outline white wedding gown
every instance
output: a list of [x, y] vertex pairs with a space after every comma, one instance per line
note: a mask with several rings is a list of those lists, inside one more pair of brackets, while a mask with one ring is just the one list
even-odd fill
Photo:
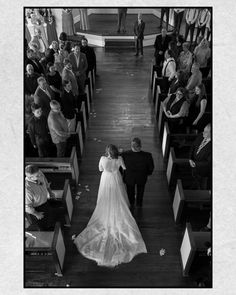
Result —
[[137, 225], [129, 209], [129, 202], [123, 181], [119, 169], [120, 166], [125, 168], [123, 160], [120, 156], [118, 159], [110, 159], [104, 156], [102, 156], [99, 163], [99, 170], [103, 171], [101, 177], [96, 207], [90, 219], [86, 228], [75, 238], [74, 242], [77, 247], [79, 252], [84, 256], [88, 258], [96, 261], [98, 265], [102, 266], [113, 267], [121, 263], [127, 263], [131, 261], [136, 254], [148, 252]]

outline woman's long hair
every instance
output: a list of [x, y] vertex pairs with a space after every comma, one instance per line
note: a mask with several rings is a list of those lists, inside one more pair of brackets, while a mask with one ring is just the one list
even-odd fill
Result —
[[196, 105], [199, 105], [200, 103], [200, 102], [205, 95], [206, 98], [206, 91], [205, 86], [202, 82], [201, 84], [196, 86], [197, 87], [200, 89], [200, 95], [199, 93], [198, 98], [196, 102]]
[[105, 156], [107, 157], [111, 157], [113, 159], [118, 159], [118, 155], [119, 155], [118, 149], [115, 145], [111, 144], [110, 144], [106, 146], [105, 152]]

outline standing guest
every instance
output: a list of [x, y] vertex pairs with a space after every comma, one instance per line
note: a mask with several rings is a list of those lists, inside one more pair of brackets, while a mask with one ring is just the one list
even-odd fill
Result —
[[165, 53], [165, 60], [163, 64], [162, 70], [162, 74], [163, 80], [162, 79], [161, 89], [162, 93], [168, 93], [169, 89], [169, 87], [176, 74], [176, 65], [175, 61], [173, 57], [173, 54], [171, 50], [167, 49]]
[[166, 29], [162, 29], [161, 34], [156, 36], [155, 42], [154, 44], [155, 50], [154, 57], [155, 55], [156, 66], [157, 66], [161, 67], [163, 63], [164, 59], [164, 54], [167, 49], [168, 49], [168, 45], [171, 40], [171, 39], [167, 34], [167, 33]]
[[54, 98], [58, 101], [60, 102], [60, 98], [62, 93], [61, 88], [62, 90], [62, 79], [58, 71], [57, 72], [55, 67], [52, 63], [48, 63], [47, 68], [48, 68], [47, 79], [49, 85], [54, 94]]
[[38, 86], [35, 92], [34, 97], [34, 101], [35, 103], [40, 105], [44, 114], [47, 118], [50, 111], [50, 102], [53, 98], [54, 100], [54, 94], [50, 87], [47, 83], [44, 77], [39, 77], [37, 81], [38, 82]]
[[192, 66], [191, 71], [191, 75], [189, 79], [188, 80], [186, 88], [188, 91], [190, 99], [191, 98], [193, 97], [195, 90], [195, 88], [196, 86], [201, 84], [202, 82], [202, 74], [199, 68], [200, 68], [199, 64], [197, 63], [193, 63]]
[[62, 72], [62, 81], [66, 80], [71, 82], [72, 86], [72, 91], [73, 95], [77, 98], [79, 94], [78, 85], [76, 77], [72, 70], [72, 66], [69, 59], [67, 58], [65, 59], [64, 60], [64, 68]]
[[176, 42], [178, 54], [178, 57], [182, 51], [183, 50], [182, 45], [184, 42], [183, 36], [181, 35], [177, 35], [176, 38]]
[[197, 129], [198, 131], [202, 131], [207, 122], [206, 121], [206, 117], [204, 116], [207, 105], [207, 97], [206, 90], [204, 84], [201, 84], [195, 87], [195, 94], [193, 97], [190, 101], [189, 117], [188, 118], [190, 125], [193, 129]]
[[143, 56], [143, 43], [144, 35], [145, 23], [142, 19], [142, 15], [140, 12], [138, 15], [138, 21], [137, 19], [134, 25], [134, 32], [136, 43], [136, 52], [135, 56], [138, 56], [139, 54], [139, 49], [141, 53], [141, 56]]
[[61, 76], [64, 66], [63, 62], [65, 58], [67, 58], [69, 54], [68, 53], [64, 48], [65, 48], [65, 45], [62, 45], [61, 43], [60, 48], [58, 53], [55, 53], [54, 58], [55, 56], [54, 64], [56, 69], [59, 73]]
[[31, 64], [27, 64], [26, 69], [25, 80], [24, 78], [25, 86], [25, 94], [28, 95], [34, 95], [35, 92], [38, 86], [37, 80], [40, 76], [39, 74], [34, 72], [34, 69], [32, 65]]
[[192, 63], [192, 54], [189, 49], [190, 45], [190, 43], [188, 42], [184, 42], [182, 46], [183, 51], [180, 53], [178, 61], [178, 68], [184, 72], [185, 74], [186, 80], [188, 79], [190, 74]]
[[64, 8], [66, 9], [62, 9], [62, 31], [66, 33], [69, 36], [73, 36], [75, 34], [74, 19], [73, 21], [72, 9], [70, 9]]
[[70, 41], [66, 41], [65, 43], [64, 52], [65, 50], [68, 54], [69, 55], [71, 53], [72, 49], [72, 43]]
[[211, 51], [209, 47], [208, 42], [206, 39], [203, 39], [200, 43], [194, 50], [194, 61], [200, 64], [200, 70], [202, 73], [202, 77], [205, 78], [207, 77], [210, 69], [208, 66], [208, 61], [211, 56]]
[[87, 62], [86, 55], [80, 51], [80, 44], [76, 44], [74, 47], [74, 52], [69, 54], [69, 57], [68, 57], [72, 66], [72, 69], [75, 75], [76, 76], [80, 94], [84, 94], [85, 83], [86, 77], [86, 73], [88, 66]]
[[49, 157], [50, 155], [50, 145], [51, 141], [49, 133], [49, 131], [47, 123], [47, 117], [42, 114], [42, 110], [40, 106], [34, 103], [32, 103], [31, 108], [33, 115], [28, 124], [28, 131], [30, 139], [32, 144], [35, 149], [38, 149], [38, 153], [39, 157]]
[[163, 103], [163, 110], [167, 120], [168, 120], [171, 132], [180, 132], [185, 123], [184, 120], [188, 115], [189, 105], [186, 100], [186, 93], [185, 89], [181, 87], [177, 89], [176, 93], [167, 96]]
[[47, 59], [47, 63], [50, 62], [54, 63], [55, 61], [55, 54], [58, 53], [58, 43], [57, 41], [53, 41], [49, 47], [49, 51]]
[[177, 66], [178, 56], [178, 51], [177, 44], [175, 40], [171, 40], [168, 45], [168, 49], [171, 50], [173, 54], [173, 57], [175, 60]]
[[[68, 125], [68, 128], [69, 132], [73, 132], [75, 131], [76, 123], [76, 113], [78, 110], [77, 105], [77, 101], [75, 97], [72, 92], [72, 85], [70, 81], [63, 80], [63, 89], [62, 93], [61, 102], [62, 112], [67, 121]], [[80, 105], [79, 108], [80, 110]]]
[[201, 9], [198, 16], [196, 23], [196, 27], [197, 29], [195, 40], [197, 40], [197, 38], [201, 32], [201, 36], [204, 38], [206, 27], [206, 25], [209, 21], [211, 17], [211, 14], [209, 10], [207, 9]]
[[126, 20], [127, 12], [127, 8], [118, 8], [118, 20], [117, 29], [117, 33], [121, 33], [120, 32], [122, 26], [122, 30], [124, 34], [126, 31]]
[[81, 41], [82, 44], [81, 48], [81, 52], [85, 54], [87, 59], [88, 67], [88, 68], [86, 72], [87, 76], [88, 75], [89, 71], [95, 70], [95, 74], [96, 72], [96, 56], [93, 47], [89, 46], [88, 45], [88, 41], [84, 36]]
[[70, 133], [69, 133], [67, 121], [61, 111], [61, 109], [60, 105], [56, 100], [52, 100], [50, 103], [51, 110], [48, 117], [48, 125], [52, 140], [52, 142], [56, 145], [57, 153], [57, 157], [64, 157], [65, 155], [67, 143], [67, 139], [70, 137]]
[[185, 9], [178, 8], [174, 8], [176, 9], [173, 9], [174, 13], [174, 32], [178, 35], [179, 33], [182, 21]]
[[195, 24], [197, 20], [199, 13], [199, 9], [187, 9], [186, 14], [186, 18], [185, 37], [185, 41], [187, 41], [188, 35], [190, 31], [190, 44], [192, 45], [194, 33], [195, 28]]
[[27, 57], [25, 61], [26, 64], [24, 65], [31, 64], [33, 66], [34, 70], [34, 72], [40, 74], [40, 75], [44, 75], [45, 73], [45, 71], [43, 67], [39, 61], [36, 57], [36, 56], [35, 52], [31, 49], [28, 49], [27, 52]]
[[166, 15], [166, 31], [168, 31], [169, 19], [169, 15], [170, 9], [168, 8], [161, 8], [161, 18], [159, 28], [163, 29], [162, 28], [162, 26], [164, 15]]
[[212, 155], [211, 140], [211, 124], [209, 124], [205, 126], [203, 133], [198, 136], [196, 140], [193, 144], [190, 151], [189, 159], [189, 163], [192, 169], [192, 174], [196, 181], [198, 185], [198, 189], [203, 189], [201, 190], [207, 189], [207, 179], [209, 176], [211, 168], [211, 159]]
[[[123, 177], [126, 184], [127, 192], [131, 208], [132, 209], [135, 204], [135, 194], [136, 196], [136, 204], [138, 207], [142, 207], [143, 201], [143, 197], [145, 186], [148, 176], [152, 174], [154, 169], [154, 164], [153, 159], [151, 153], [142, 151], [141, 148], [142, 147], [140, 138], [134, 138], [131, 142], [131, 150], [125, 151], [121, 155], [124, 160], [126, 170], [124, 170], [124, 175]], [[136, 188], [136, 194], [134, 193]]]
[[185, 73], [181, 70], [178, 70], [176, 73], [175, 77], [172, 81], [170, 85], [168, 94], [172, 94], [176, 92], [179, 87], [185, 87], [186, 85]]
[[79, 8], [80, 20], [80, 29], [86, 31], [90, 29], [88, 16], [87, 9], [88, 8], [81, 8], [80, 10]]
[[25, 209], [26, 215], [29, 215], [32, 222], [34, 224], [42, 231], [53, 230], [57, 221], [60, 221], [63, 226], [64, 222], [64, 210], [60, 201], [56, 200], [55, 195], [50, 188], [50, 186], [44, 174], [40, 171], [38, 167], [33, 165], [28, 165], [25, 169], [26, 178], [25, 179]]

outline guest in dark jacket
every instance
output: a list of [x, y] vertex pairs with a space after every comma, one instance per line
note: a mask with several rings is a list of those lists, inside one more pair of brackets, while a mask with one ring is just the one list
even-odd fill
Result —
[[137, 19], [134, 25], [134, 32], [136, 43], [136, 52], [135, 56], [138, 56], [139, 54], [139, 49], [141, 53], [141, 56], [143, 56], [143, 43], [144, 35], [145, 23], [142, 19], [142, 15], [140, 12], [138, 15], [138, 21]]
[[38, 86], [37, 80], [40, 76], [39, 74], [34, 72], [34, 68], [33, 68], [32, 64], [28, 64], [26, 67], [25, 80], [24, 79], [25, 85], [25, 94], [28, 95], [34, 95], [35, 92]]
[[164, 54], [167, 49], [168, 49], [168, 45], [171, 40], [171, 39], [167, 34], [167, 33], [166, 29], [162, 29], [161, 34], [157, 35], [155, 41], [154, 45], [155, 49], [155, 53], [154, 54], [156, 61], [156, 66], [162, 66], [164, 59]]
[[136, 204], [138, 207], [142, 207], [144, 191], [148, 176], [152, 174], [154, 169], [154, 164], [152, 154], [147, 152], [141, 151], [141, 140], [138, 138], [134, 138], [131, 143], [131, 150], [126, 151], [121, 154], [122, 158], [123, 157], [126, 168], [124, 171], [124, 182], [126, 183], [128, 198], [129, 198], [131, 209], [135, 203], [135, 186], [136, 188]]
[[50, 87], [54, 94], [54, 98], [58, 101], [60, 102], [60, 98], [62, 93], [62, 80], [61, 76], [57, 70], [56, 72], [56, 68], [52, 63], [48, 63], [47, 68], [47, 75], [46, 75], [48, 83]]
[[31, 108], [33, 115], [31, 119], [28, 124], [28, 131], [30, 139], [32, 144], [35, 149], [38, 149], [38, 153], [39, 157], [49, 157], [50, 155], [50, 147], [51, 141], [47, 122], [47, 118], [42, 114], [42, 110], [39, 104], [32, 103]]
[[76, 99], [72, 92], [72, 85], [70, 81], [64, 80], [63, 83], [63, 90], [62, 94], [61, 101], [62, 112], [67, 121], [68, 125], [68, 128], [69, 132], [73, 132], [75, 131], [76, 119], [76, 112], [78, 112], [78, 110], [76, 104]]
[[211, 124], [209, 124], [205, 126], [203, 133], [198, 136], [196, 140], [193, 144], [190, 151], [189, 160], [190, 165], [192, 169], [192, 174], [196, 181], [198, 185], [198, 189], [207, 189], [207, 178], [209, 177], [211, 169], [212, 154], [211, 137]]
[[81, 48], [81, 52], [85, 54], [87, 59], [88, 67], [88, 68], [86, 72], [87, 76], [88, 75], [89, 71], [95, 70], [95, 74], [96, 72], [96, 56], [93, 47], [89, 46], [88, 45], [88, 41], [84, 36], [81, 41], [82, 44]]

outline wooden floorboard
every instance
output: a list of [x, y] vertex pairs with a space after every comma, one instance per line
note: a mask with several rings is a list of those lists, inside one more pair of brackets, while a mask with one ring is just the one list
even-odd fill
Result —
[[[85, 147], [80, 169], [80, 176], [78, 190], [82, 192], [81, 197], [78, 201], [74, 200], [74, 210], [71, 228], [65, 232], [66, 255], [64, 269], [64, 275], [61, 279], [46, 273], [25, 275], [25, 282], [28, 287], [52, 286], [63, 287], [67, 286], [80, 288], [99, 287], [133, 287], [184, 287], [193, 286], [191, 280], [182, 277], [180, 257], [179, 251], [183, 232], [183, 228], [179, 228], [174, 223], [171, 198], [168, 191], [164, 165], [161, 153], [161, 144], [159, 140], [153, 110], [153, 105], [149, 97], [149, 90], [150, 64], [153, 54], [153, 48], [144, 48], [144, 58], [135, 58], [132, 51], [125, 51], [107, 52], [102, 48], [95, 48], [98, 62], [98, 72], [99, 76], [96, 81], [95, 97], [92, 106]], [[98, 169], [98, 162], [100, 157], [104, 152], [106, 144], [111, 143], [121, 146], [125, 149], [129, 149], [130, 138], [138, 135], [143, 141], [143, 149], [152, 152], [155, 164], [155, 169], [146, 186], [143, 209], [134, 211], [134, 215], [147, 247], [148, 253], [139, 255], [129, 263], [120, 265], [114, 269], [109, 269], [97, 266], [95, 262], [82, 257], [78, 252], [71, 239], [71, 235], [80, 233], [86, 225], [95, 207], [100, 177]], [[160, 256], [159, 251], [163, 248], [167, 251], [164, 256]], [[85, 190], [85, 185], [89, 185], [90, 192]]]

